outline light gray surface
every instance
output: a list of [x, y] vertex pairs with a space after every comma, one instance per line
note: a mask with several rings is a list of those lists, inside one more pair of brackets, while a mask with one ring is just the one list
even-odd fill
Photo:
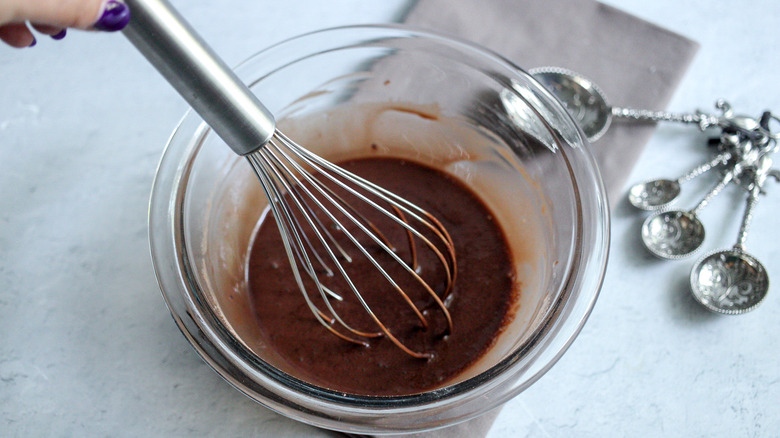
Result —
[[[62, 42], [42, 38], [36, 49], [19, 51], [0, 46], [0, 388], [0, 436], [329, 436], [280, 417], [253, 403], [227, 385], [198, 358], [174, 325], [158, 292], [148, 252], [145, 214], [154, 170], [165, 141], [186, 106], [120, 35], [91, 35], [74, 31]], [[642, 248], [637, 234], [643, 217], [622, 201], [614, 205], [612, 255], [602, 294], [588, 325], [563, 359], [529, 390], [505, 405], [489, 436], [770, 436], [780, 431], [780, 317], [780, 298], [774, 285], [764, 304], [751, 314], [735, 317], [715, 316], [699, 308], [687, 293], [687, 274], [694, 261], [660, 262]], [[780, 15], [780, 3], [768, 0], [747, 3], [611, 0], [611, 4], [694, 39], [702, 46], [669, 109], [711, 109], [716, 97], [727, 97], [738, 111], [756, 114], [766, 108], [780, 108], [780, 81], [776, 80], [780, 39], [773, 19]], [[302, 32], [332, 25], [389, 21], [406, 5], [405, 1], [366, 2], [361, 0], [262, 2], [183, 0], [173, 2], [232, 65], [265, 45]], [[679, 175], [707, 157], [701, 136], [691, 127], [660, 126], [628, 181]], [[757, 209], [747, 247], [780, 282], [777, 217], [780, 210], [780, 187], [769, 181], [768, 193]], [[719, 196], [701, 216], [709, 232], [704, 251], [733, 245], [745, 195], [732, 189]], [[683, 187], [692, 197], [716, 178], [712, 174]], [[680, 206], [692, 205], [685, 194]]]

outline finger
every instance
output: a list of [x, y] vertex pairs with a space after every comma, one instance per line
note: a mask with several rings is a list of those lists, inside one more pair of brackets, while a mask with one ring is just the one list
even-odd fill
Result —
[[104, 4], [97, 21], [92, 25], [92, 29], [111, 32], [123, 29], [130, 22], [130, 10], [126, 4], [116, 0], [107, 0]]
[[34, 30], [43, 34], [51, 36], [56, 34], [64, 30], [60, 27], [43, 24], [31, 23]]
[[35, 30], [46, 35], [49, 35], [52, 39], [56, 40], [60, 40], [64, 39], [67, 34], [67, 30], [63, 28], [60, 28], [53, 26], [37, 24], [33, 23], [32, 26]]
[[3, 26], [0, 26], [0, 39], [13, 47], [20, 48], [31, 47], [35, 45], [36, 41], [32, 33], [24, 23], [14, 23]]
[[3, 0], [10, 3], [9, 8], [10, 13], [9, 17], [0, 17], [0, 22], [10, 22], [19, 23], [27, 21], [60, 28], [67, 28], [71, 27], [85, 29], [92, 27], [102, 16], [106, 12], [120, 2], [109, 0]]

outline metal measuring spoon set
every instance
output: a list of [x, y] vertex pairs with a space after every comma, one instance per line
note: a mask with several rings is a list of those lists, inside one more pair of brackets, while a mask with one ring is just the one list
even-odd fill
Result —
[[[764, 183], [769, 176], [780, 182], [780, 170], [772, 169], [771, 155], [777, 151], [780, 133], [772, 132], [769, 125], [772, 121], [780, 122], [779, 118], [766, 111], [758, 119], [736, 114], [725, 100], [716, 101], [719, 116], [700, 112], [685, 114], [612, 107], [601, 90], [593, 82], [571, 71], [555, 67], [531, 69], [531, 74], [551, 91], [565, 106], [579, 124], [590, 141], [596, 141], [607, 131], [613, 118], [622, 118], [639, 121], [663, 121], [696, 124], [702, 131], [712, 128], [720, 129], [720, 135], [714, 139], [717, 144], [717, 155], [676, 179], [658, 179], [637, 184], [630, 188], [628, 195], [629, 202], [638, 209], [657, 212], [645, 220], [641, 232], [643, 243], [652, 254], [664, 259], [677, 260], [693, 254], [701, 247], [705, 237], [705, 229], [697, 214], [732, 181], [744, 188], [749, 194], [737, 242], [733, 248], [708, 254], [694, 265], [690, 278], [693, 297], [709, 310], [726, 314], [740, 314], [754, 309], [767, 295], [769, 284], [768, 275], [763, 265], [744, 250], [748, 227]], [[671, 210], [670, 206], [680, 194], [682, 184], [714, 169], [719, 169], [722, 174], [720, 181], [690, 210]]]
[[[778, 135], [769, 129], [769, 122], [778, 119], [766, 112], [758, 119], [734, 115], [729, 105], [721, 101], [718, 106], [723, 112], [715, 126], [721, 129], [721, 134], [718, 138], [719, 155], [675, 180], [660, 179], [634, 185], [629, 191], [628, 198], [632, 205], [643, 210], [658, 210], [644, 221], [641, 231], [642, 240], [649, 251], [660, 258], [674, 260], [683, 258], [696, 252], [702, 246], [705, 236], [705, 229], [697, 214], [732, 181], [749, 191], [748, 202], [740, 230], [737, 244], [731, 249], [709, 254], [695, 264], [690, 275], [691, 289], [696, 300], [710, 310], [726, 314], [740, 314], [754, 309], [764, 298], [768, 291], [769, 281], [766, 269], [758, 260], [745, 252], [744, 247], [748, 226], [763, 185], [769, 175], [777, 177], [780, 173], [771, 169], [772, 162], [771, 155], [778, 150]], [[716, 185], [690, 210], [673, 210], [668, 207], [680, 192], [680, 184], [714, 168], [720, 169], [722, 176]]]

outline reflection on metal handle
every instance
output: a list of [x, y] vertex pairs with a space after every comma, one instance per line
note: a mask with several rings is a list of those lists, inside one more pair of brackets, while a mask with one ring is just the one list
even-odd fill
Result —
[[702, 113], [675, 113], [664, 111], [657, 111], [628, 108], [613, 107], [611, 111], [614, 117], [625, 118], [640, 121], [652, 121], [657, 122], [661, 121], [672, 122], [676, 122], [690, 124], [697, 124], [702, 131], [712, 126], [718, 125], [721, 121], [718, 117]]
[[744, 251], [744, 248], [750, 222], [751, 222], [754, 210], [757, 203], [761, 188], [759, 184], [755, 184], [749, 195], [746, 208], [744, 212], [743, 217], [738, 234], [737, 242], [734, 247], [735, 250], [740, 252]]
[[231, 70], [213, 51], [166, 0], [125, 0], [131, 11], [131, 20], [123, 33], [193, 108], [236, 153], [244, 155], [254, 152], [268, 142], [275, 131], [275, 121], [272, 115]]
[[741, 172], [741, 169], [732, 169], [724, 175], [720, 182], [708, 192], [706, 196], [689, 212], [695, 215], [701, 210], [716, 196], [733, 180], [735, 176]]
[[733, 248], [738, 251], [743, 251], [750, 222], [751, 222], [754, 209], [762, 192], [763, 185], [768, 176], [770, 176], [773, 169], [769, 169], [772, 165], [772, 160], [768, 155], [763, 155], [755, 169], [755, 173], [753, 177], [753, 183], [748, 197], [747, 204], [739, 230], [737, 242]]
[[731, 159], [733, 154], [730, 152], [725, 152], [718, 155], [708, 162], [698, 166], [676, 180], [678, 183], [682, 183], [688, 181], [701, 175], [707, 172], [713, 168], [718, 165], [727, 163]]

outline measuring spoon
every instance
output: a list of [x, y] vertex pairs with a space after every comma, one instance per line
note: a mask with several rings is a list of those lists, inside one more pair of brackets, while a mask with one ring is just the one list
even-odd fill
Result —
[[[530, 74], [547, 88], [565, 105], [567, 109], [579, 124], [590, 142], [598, 140], [608, 130], [613, 117], [627, 118], [635, 120], [656, 121], [672, 121], [693, 124], [697, 124], [701, 130], [721, 123], [723, 118], [702, 113], [674, 113], [663, 111], [654, 111], [614, 107], [609, 104], [606, 96], [596, 84], [576, 72], [557, 67], [540, 67], [529, 70]], [[727, 102], [721, 100], [715, 105], [724, 112], [726, 118], [731, 117], [731, 109]]]
[[649, 251], [658, 257], [671, 260], [683, 258], [695, 252], [701, 245], [705, 237], [705, 230], [697, 215], [716, 195], [732, 181], [735, 175], [741, 171], [741, 166], [737, 165], [723, 176], [720, 182], [690, 211], [677, 210], [661, 212], [649, 217], [643, 224], [641, 234], [643, 242]]
[[[754, 183], [749, 196], [736, 243], [732, 249], [716, 251], [705, 256], [694, 265], [690, 277], [691, 290], [695, 299], [711, 311], [726, 314], [741, 314], [752, 310], [758, 306], [769, 292], [769, 278], [766, 269], [756, 258], [745, 252], [744, 247], [749, 225], [760, 194], [762, 185], [768, 174], [767, 169], [771, 164], [771, 159], [764, 157], [761, 171], [756, 172]], [[772, 176], [779, 178], [776, 169]]]
[[697, 177], [707, 172], [717, 165], [726, 163], [734, 155], [730, 152], [725, 152], [720, 154], [708, 162], [696, 167], [684, 175], [675, 180], [663, 179], [658, 179], [637, 184], [630, 188], [628, 198], [630, 203], [637, 208], [644, 210], [660, 210], [669, 206], [679, 195], [681, 191], [681, 184]]

